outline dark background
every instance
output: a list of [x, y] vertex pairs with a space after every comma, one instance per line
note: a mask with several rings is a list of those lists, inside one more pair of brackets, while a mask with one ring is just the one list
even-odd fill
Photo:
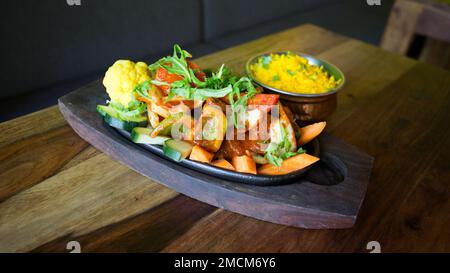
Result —
[[382, 0], [382, 6], [369, 6], [365, 0], [127, 0], [81, 0], [81, 6], [69, 6], [65, 0], [47, 0], [43, 1], [21, 0], [3, 0], [1, 4], [1, 67], [2, 83], [0, 93], [0, 121], [7, 120], [57, 103], [57, 98], [95, 79], [102, 77], [108, 66], [118, 59], [141, 60], [151, 62], [168, 53], [174, 43], [179, 43], [196, 57], [210, 53], [303, 23], [313, 23], [336, 32], [377, 45], [379, 44], [393, 1]]

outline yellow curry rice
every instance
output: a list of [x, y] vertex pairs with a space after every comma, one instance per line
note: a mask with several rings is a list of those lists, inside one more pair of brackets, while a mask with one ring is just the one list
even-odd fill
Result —
[[286, 54], [273, 54], [261, 57], [255, 63], [250, 66], [250, 69], [257, 81], [278, 89], [296, 93], [315, 94], [324, 93], [336, 87], [340, 82], [340, 80], [335, 80], [334, 76], [329, 76], [322, 66], [318, 66], [310, 65], [307, 59], [291, 52]]

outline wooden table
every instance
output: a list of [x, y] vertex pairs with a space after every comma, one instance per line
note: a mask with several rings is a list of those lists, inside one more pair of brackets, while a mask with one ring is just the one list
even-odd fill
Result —
[[312, 25], [303, 25], [198, 59], [198, 63], [204, 67], [217, 67], [224, 62], [237, 71], [242, 72], [244, 62], [252, 55], [271, 50], [294, 50], [312, 54], [330, 61], [342, 69], [347, 76], [347, 84], [339, 95], [338, 109], [329, 122], [328, 132], [356, 146], [375, 157], [375, 163], [367, 194], [355, 226], [351, 229], [335, 230], [306, 230], [268, 223], [219, 209], [181, 195], [132, 171], [96, 150], [77, 136], [63, 119], [56, 106], [0, 124], [0, 244], [0, 251], [67, 252], [66, 244], [73, 240], [80, 242], [82, 252], [120, 252], [124, 251], [169, 252], [367, 252], [366, 246], [369, 241], [379, 241], [382, 251], [450, 251], [450, 73], [345, 37]]

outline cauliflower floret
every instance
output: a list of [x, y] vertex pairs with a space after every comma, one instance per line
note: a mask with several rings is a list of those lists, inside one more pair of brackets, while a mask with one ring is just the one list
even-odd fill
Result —
[[111, 100], [111, 101], [119, 103], [126, 107], [127, 107], [130, 102], [135, 100], [135, 96], [133, 90], [137, 85], [145, 81], [150, 80], [150, 72], [146, 63], [140, 62], [135, 63], [129, 60], [118, 60], [108, 69], [103, 80], [103, 84], [106, 88], [106, 90]]

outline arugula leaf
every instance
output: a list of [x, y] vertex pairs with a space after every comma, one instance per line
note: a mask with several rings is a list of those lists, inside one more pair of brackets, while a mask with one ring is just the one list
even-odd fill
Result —
[[158, 86], [168, 85], [168, 83], [156, 80], [151, 80], [151, 83]]
[[160, 68], [163, 68], [172, 74], [176, 74], [183, 77], [184, 80], [188, 83], [194, 83], [198, 87], [204, 87], [206, 83], [201, 81], [195, 76], [195, 72], [189, 67], [186, 59], [193, 57], [190, 53], [184, 50], [177, 44], [175, 44], [172, 56], [163, 57], [153, 64], [149, 65], [149, 69], [153, 72]]
[[[217, 98], [221, 98], [228, 95], [234, 115], [234, 123], [236, 128], [238, 128], [238, 120], [237, 116], [238, 106], [242, 106], [241, 110], [245, 110], [247, 105], [248, 99], [254, 96], [257, 92], [257, 91], [250, 79], [246, 77], [241, 77], [238, 81], [236, 76], [232, 75], [230, 69], [222, 65], [216, 73], [211, 73], [211, 76], [206, 78], [206, 81], [196, 87], [192, 87], [189, 81], [185, 79], [172, 83], [168, 96], [169, 99], [175, 96], [181, 96], [189, 100], [204, 100], [210, 97]], [[164, 85], [167, 83], [152, 81], [153, 84], [160, 85]], [[241, 95], [241, 91], [247, 91], [246, 95]]]
[[232, 86], [230, 85], [226, 87], [221, 89], [215, 89], [203, 88], [199, 89], [197, 88], [187, 87], [171, 88], [171, 89], [169, 93], [169, 98], [174, 96], [176, 95], [181, 96], [187, 99], [188, 100], [204, 100], [207, 98], [221, 98], [227, 95], [231, 92], [232, 92]]
[[[231, 107], [233, 112], [233, 117], [234, 125], [237, 129], [243, 127], [238, 122], [238, 110], [243, 111], [240, 113], [245, 113], [246, 107], [247, 107], [248, 99], [253, 97], [257, 92], [257, 91], [250, 79], [247, 77], [241, 77], [238, 81], [233, 84], [233, 92], [228, 94]], [[244, 90], [248, 91], [245, 95], [241, 96], [241, 91], [245, 91]], [[235, 97], [237, 98], [235, 101]]]
[[231, 85], [227, 85], [229, 86], [219, 89], [211, 89], [207, 88], [201, 89], [196, 89], [194, 93], [194, 99], [204, 100], [206, 98], [211, 97], [216, 98], [220, 98], [224, 97], [234, 90], [232, 88], [232, 86]]
[[[257, 92], [250, 79], [246, 77], [242, 77], [238, 80], [225, 65], [222, 65], [216, 73], [211, 73], [211, 76], [206, 78], [204, 82], [199, 80], [195, 75], [194, 70], [190, 69], [186, 59], [192, 57], [191, 54], [182, 49], [177, 43], [174, 47], [173, 55], [162, 58], [148, 67], [153, 72], [160, 68], [163, 68], [172, 74], [176, 74], [184, 78], [169, 85], [171, 86], [168, 95], [168, 99], [177, 96], [181, 96], [189, 100], [204, 100], [209, 97], [221, 98], [228, 95], [234, 116], [234, 123], [236, 128], [238, 127], [237, 120], [237, 107], [242, 105], [241, 109], [245, 110], [247, 105], [248, 99], [254, 96]], [[150, 88], [147, 83], [136, 88], [136, 92], [140, 95], [145, 95], [146, 88]], [[168, 83], [153, 80], [149, 82], [156, 85], [168, 85]], [[268, 56], [265, 62], [270, 62], [272, 57]], [[244, 95], [240, 95], [243, 90], [248, 92]]]
[[152, 81], [150, 80], [148, 81], [146, 81], [139, 84], [132, 90], [136, 93], [141, 97], [149, 98], [148, 93], [148, 91], [151, 87]]

